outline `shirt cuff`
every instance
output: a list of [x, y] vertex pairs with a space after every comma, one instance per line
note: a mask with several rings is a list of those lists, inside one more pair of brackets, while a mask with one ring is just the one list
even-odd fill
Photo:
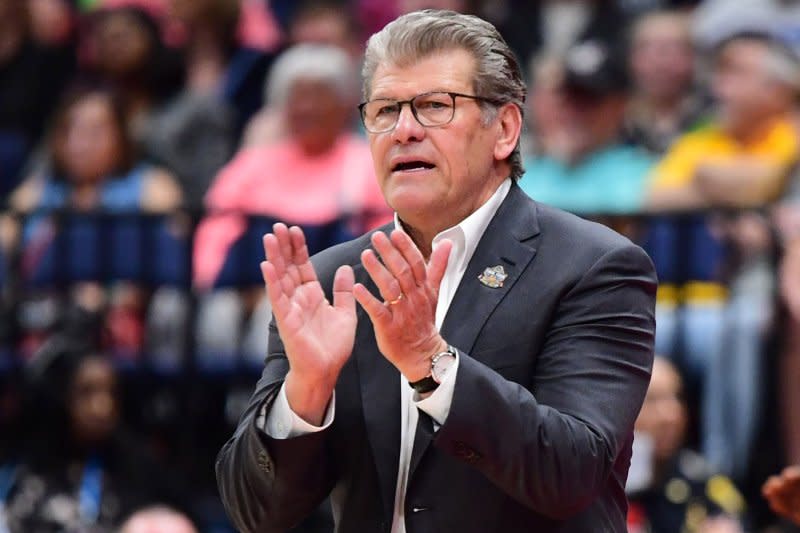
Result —
[[335, 413], [335, 391], [334, 391], [328, 406], [321, 426], [316, 426], [307, 422], [291, 410], [283, 383], [271, 407], [267, 414], [267, 402], [262, 407], [256, 421], [256, 426], [270, 437], [276, 439], [287, 439], [321, 431], [329, 427], [333, 421]]
[[452, 402], [455, 386], [456, 379], [460, 358], [457, 352], [455, 362], [449, 369], [442, 382], [427, 398], [421, 398], [420, 394], [415, 391], [412, 398], [416, 407], [428, 414], [438, 426], [443, 425], [447, 418]]

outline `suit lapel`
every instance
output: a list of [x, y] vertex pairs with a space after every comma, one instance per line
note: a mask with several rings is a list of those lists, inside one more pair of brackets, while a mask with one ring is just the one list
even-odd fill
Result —
[[[400, 427], [400, 376], [396, 368], [379, 352], [371, 322], [368, 316], [361, 306], [357, 304], [358, 323], [355, 344], [358, 348], [355, 353], [358, 368], [364, 417], [368, 439], [371, 446], [378, 475], [385, 516], [390, 520], [393, 512], [398, 470], [401, 432]], [[378, 293], [376, 286], [362, 265], [359, 263], [354, 265], [355, 281], [361, 283], [374, 294]]]
[[[535, 205], [519, 187], [514, 183], [480, 240], [457, 289], [444, 320], [441, 330], [442, 337], [450, 344], [467, 353], [472, 351], [479, 334], [495, 308], [514, 285], [533, 258], [536, 252], [532, 240], [540, 232], [536, 216]], [[415, 438], [409, 473], [410, 479], [432, 440], [433, 433], [426, 432]], [[492, 288], [481, 282], [480, 277], [486, 268], [502, 266], [507, 276], [500, 287]]]

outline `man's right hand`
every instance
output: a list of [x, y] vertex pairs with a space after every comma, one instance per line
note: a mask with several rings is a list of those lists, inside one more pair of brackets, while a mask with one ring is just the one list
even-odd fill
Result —
[[310, 260], [302, 229], [278, 223], [273, 228], [274, 233], [264, 235], [263, 242], [267, 260], [261, 263], [261, 270], [280, 336], [283, 342], [290, 368], [285, 380], [287, 398], [292, 411], [311, 424], [320, 425], [333, 392], [340, 371], [352, 352], [357, 320], [353, 294], [354, 274], [351, 266], [342, 266], [336, 272], [333, 285], [333, 304], [327, 301]]

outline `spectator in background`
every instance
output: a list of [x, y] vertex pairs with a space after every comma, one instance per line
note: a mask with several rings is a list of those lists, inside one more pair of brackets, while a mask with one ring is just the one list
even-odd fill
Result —
[[[35, 24], [31, 23], [32, 14], [40, 12], [40, 4], [45, 0], [6, 0], [0, 3], [0, 203], [6, 199], [7, 195], [22, 179], [25, 165], [39, 139], [62, 88], [74, 70], [75, 62], [73, 49], [67, 35], [58, 32], [57, 36], [47, 33], [51, 28], [39, 17], [34, 18]], [[43, 40], [52, 37], [66, 40]]]
[[[704, 454], [714, 465], [737, 480], [745, 476], [759, 417], [763, 366], [763, 343], [772, 319], [774, 283], [770, 261], [770, 236], [763, 218], [752, 211], [711, 226], [708, 216], [692, 216], [672, 238], [684, 248], [670, 250], [665, 256], [688, 265], [678, 292], [666, 282], [660, 288], [660, 326], [656, 344], [657, 350], [688, 362], [692, 376], [702, 382], [703, 421], [701, 425]], [[781, 196], [791, 169], [798, 160], [798, 137], [792, 115], [800, 82], [800, 66], [792, 51], [768, 33], [745, 32], [733, 34], [719, 44], [715, 51], [711, 87], [719, 105], [712, 123], [679, 138], [654, 171], [646, 205], [654, 211], [716, 207], [762, 207]], [[675, 347], [683, 327], [683, 353]], [[672, 268], [662, 264], [660, 272]], [[655, 255], [657, 269], [662, 261]]]
[[50, 340], [30, 363], [30, 401], [26, 415], [31, 429], [22, 460], [13, 468], [13, 481], [4, 504], [10, 533], [90, 531], [100, 533], [113, 531], [132, 510], [151, 503], [165, 501], [174, 504], [179, 495], [168, 472], [136, 437], [123, 428], [120, 418], [121, 409], [117, 374], [107, 357], [97, 352], [82, 339], [58, 336]]
[[[287, 40], [289, 45], [306, 44], [316, 44], [334, 46], [346, 52], [355, 63], [360, 63], [363, 50], [363, 42], [360, 29], [352, 13], [347, 9], [329, 0], [325, 1], [304, 1], [294, 8], [287, 31]], [[282, 113], [266, 94], [265, 99], [266, 104], [247, 125], [242, 142], [242, 147], [256, 146], [281, 141], [287, 134], [287, 125], [283, 123]]]
[[364, 43], [361, 29], [353, 14], [351, 9], [329, 0], [302, 1], [289, 21], [287, 36], [288, 44], [293, 45], [306, 43], [336, 46], [347, 52], [355, 61], [360, 62], [363, 53]]
[[137, 511], [127, 519], [119, 529], [119, 533], [199, 533], [189, 518], [177, 511], [165, 506], [152, 506]]
[[705, 127], [680, 138], [655, 170], [647, 205], [653, 210], [668, 210], [713, 207], [749, 207], [760, 206], [779, 197], [785, 185], [789, 171], [798, 158], [798, 141], [792, 118], [795, 100], [800, 83], [797, 59], [792, 51], [774, 37], [766, 33], [744, 32], [730, 36], [717, 46], [714, 56], [712, 89], [719, 106], [712, 122]]
[[684, 133], [698, 122], [704, 109], [702, 100], [694, 89], [694, 51], [691, 39], [689, 14], [678, 11], [658, 11], [642, 15], [632, 26], [629, 61], [633, 88], [631, 100], [625, 115], [624, 136], [631, 143], [642, 147], [658, 156], [663, 155], [676, 137]]
[[72, 52], [70, 45], [77, 22], [74, 3], [69, 0], [29, 0], [28, 7], [30, 18], [30, 28], [34, 40], [41, 45], [58, 48], [64, 47]]
[[627, 101], [628, 80], [624, 64], [608, 44], [591, 40], [574, 45], [563, 61], [544, 60], [535, 70], [531, 98], [532, 114], [541, 152], [525, 160], [526, 172], [518, 184], [535, 200], [584, 215], [597, 214], [633, 213], [640, 209], [643, 199], [645, 180], [653, 161], [644, 151], [624, 145], [618, 140]]
[[[18, 239], [22, 250], [23, 275], [30, 287], [28, 305], [41, 305], [42, 300], [53, 301], [54, 297], [47, 288], [53, 286], [59, 270], [67, 266], [57, 251], [55, 225], [47, 213], [67, 208], [81, 213], [99, 209], [120, 213], [141, 211], [147, 213], [169, 212], [182, 202], [180, 191], [169, 173], [144, 163], [138, 157], [130, 137], [122, 106], [114, 94], [106, 90], [89, 86], [76, 88], [66, 95], [56, 114], [48, 150], [51, 161], [50, 171], [31, 176], [14, 191], [10, 200], [11, 208], [27, 215], [20, 228], [15, 220], [7, 217], [0, 221], [5, 229], [0, 234], [6, 236], [5, 249], [10, 250]], [[115, 346], [125, 352], [136, 352], [141, 345], [143, 302], [139, 290], [127, 283], [116, 284], [109, 293], [94, 280], [70, 280], [76, 283], [70, 286], [72, 303], [93, 308], [110, 306], [109, 325]], [[41, 312], [27, 312], [23, 309], [19, 315], [32, 319], [30, 324], [21, 324], [28, 343], [22, 352], [31, 353], [46, 334], [50, 324]], [[46, 291], [37, 297], [33, 288], [38, 286]]]
[[245, 124], [261, 106], [263, 81], [272, 58], [260, 51], [240, 46], [237, 40], [237, 30], [240, 13], [239, 0], [169, 0], [170, 11], [186, 28], [187, 40], [185, 48], [186, 87], [153, 122], [147, 152], [157, 161], [173, 171], [180, 181], [186, 203], [192, 207], [199, 207], [211, 180], [234, 153]]
[[[340, 226], [326, 241], [317, 243], [316, 248], [323, 249], [350, 235], [359, 234], [388, 220], [390, 214], [375, 180], [369, 149], [365, 141], [348, 131], [357, 95], [357, 75], [354, 64], [345, 52], [336, 47], [305, 44], [290, 49], [279, 58], [271, 73], [268, 86], [269, 100], [284, 116], [283, 121], [290, 129], [282, 142], [243, 149], [219, 174], [205, 199], [209, 214], [200, 224], [196, 234], [194, 255], [195, 285], [205, 292], [217, 285], [233, 245], [247, 230], [247, 215], [263, 215], [307, 227]], [[205, 295], [198, 320], [198, 344], [203, 351], [232, 355], [238, 350], [240, 324], [246, 312], [238, 295], [229, 291], [214, 291]], [[265, 350], [269, 308], [253, 315], [251, 332], [244, 343], [255, 342], [255, 346], [245, 350], [260, 362]], [[254, 287], [259, 299], [263, 293], [262, 287]]]
[[743, 531], [740, 521], [745, 509], [744, 499], [729, 479], [715, 473], [703, 457], [685, 447], [688, 418], [682, 380], [676, 368], [666, 358], [656, 357], [649, 386], [642, 409], [636, 421], [634, 451], [627, 489], [630, 504], [629, 515], [629, 533], [739, 533]]
[[164, 46], [157, 21], [146, 11], [138, 7], [126, 6], [115, 8], [105, 8], [93, 14], [87, 38], [90, 51], [89, 69], [93, 75], [113, 89], [120, 97], [133, 138], [140, 148], [146, 147], [146, 140], [152, 133], [152, 118], [171, 96], [182, 86], [183, 70], [177, 55]]

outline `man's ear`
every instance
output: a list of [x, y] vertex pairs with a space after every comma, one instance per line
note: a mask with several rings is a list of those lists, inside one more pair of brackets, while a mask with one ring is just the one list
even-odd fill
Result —
[[507, 159], [511, 154], [517, 145], [521, 134], [522, 124], [522, 112], [516, 104], [508, 103], [499, 108], [496, 126], [499, 130], [499, 135], [496, 141], [494, 149], [494, 156], [496, 160], [501, 161]]

